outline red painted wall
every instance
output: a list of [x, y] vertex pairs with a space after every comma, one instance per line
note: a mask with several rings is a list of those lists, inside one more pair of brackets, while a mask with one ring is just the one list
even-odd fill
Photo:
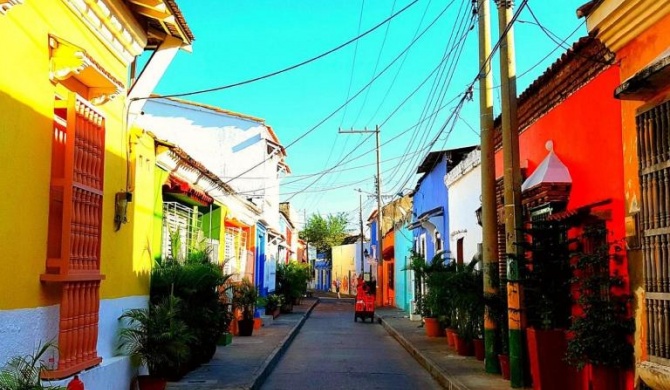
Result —
[[[618, 239], [624, 237], [624, 217], [623, 154], [621, 134], [621, 102], [613, 98], [612, 92], [620, 81], [618, 68], [612, 66], [550, 111], [522, 132], [519, 138], [521, 167], [526, 166], [529, 176], [547, 155], [545, 145], [548, 140], [553, 140], [555, 153], [569, 169], [573, 181], [568, 208], [572, 209], [603, 199], [611, 199], [612, 221], [609, 227]], [[502, 150], [498, 150], [495, 155], [496, 165], [496, 179], [503, 176]]]

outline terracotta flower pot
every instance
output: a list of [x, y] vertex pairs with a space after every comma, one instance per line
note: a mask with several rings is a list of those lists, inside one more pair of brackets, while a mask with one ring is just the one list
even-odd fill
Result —
[[252, 336], [254, 327], [254, 320], [252, 319], [244, 319], [238, 321], [239, 335], [240, 336]]
[[456, 343], [455, 339], [456, 335], [457, 334], [455, 329], [453, 328], [447, 328], [445, 332], [446, 332], [447, 342], [450, 347], [454, 348], [456, 347]]
[[140, 390], [165, 390], [167, 383], [165, 379], [155, 377], [147, 375], [141, 375], [137, 377], [138, 385]]
[[623, 389], [621, 378], [620, 369], [605, 366], [595, 365], [591, 365], [591, 388], [594, 390], [619, 390]]
[[472, 340], [468, 339], [465, 339], [458, 335], [456, 335], [456, 350], [458, 355], [461, 356], [472, 356], [474, 351], [473, 352], [473, 347]]
[[558, 390], [565, 389], [570, 387], [569, 378], [570, 367], [563, 361], [567, 348], [567, 342], [564, 330], [541, 330], [530, 327], [527, 330], [527, 342], [533, 390]]
[[443, 335], [441, 331], [439, 322], [438, 322], [437, 318], [426, 317], [424, 320], [425, 324], [426, 334], [429, 337], [439, 337]]
[[485, 347], [484, 340], [482, 339], [476, 338], [471, 341], [473, 342], [472, 343], [474, 348], [474, 354], [477, 360], [482, 361], [485, 359]]
[[509, 356], [507, 355], [499, 354], [498, 357], [500, 365], [501, 370], [502, 378], [506, 380], [510, 380], [510, 373]]

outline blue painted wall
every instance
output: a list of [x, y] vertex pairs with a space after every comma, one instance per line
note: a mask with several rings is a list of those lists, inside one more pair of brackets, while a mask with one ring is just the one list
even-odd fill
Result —
[[[420, 182], [413, 197], [413, 207], [414, 217], [413, 221], [424, 212], [431, 210], [437, 207], [442, 207], [444, 211], [442, 216], [438, 216], [430, 218], [430, 222], [436, 226], [436, 231], [440, 233], [441, 238], [444, 250], [449, 251], [448, 226], [447, 188], [444, 183], [444, 177], [447, 172], [447, 163], [445, 154], [442, 155], [431, 171], [425, 173]], [[430, 234], [426, 229], [420, 227], [413, 230], [413, 236], [418, 239], [421, 234], [426, 234], [427, 258], [429, 262], [435, 254], [435, 245]]]
[[265, 264], [266, 254], [265, 250], [266, 246], [266, 237], [267, 235], [265, 227], [260, 224], [256, 224], [256, 254], [255, 263], [254, 282], [261, 296], [268, 296], [268, 290], [266, 286], [264, 286], [265, 274]]
[[395, 254], [395, 268], [394, 272], [395, 288], [395, 303], [396, 307], [409, 313], [409, 302], [410, 298], [409, 283], [409, 271], [406, 269], [409, 264], [410, 251], [413, 247], [413, 239], [412, 232], [405, 227], [395, 230], [394, 250]]

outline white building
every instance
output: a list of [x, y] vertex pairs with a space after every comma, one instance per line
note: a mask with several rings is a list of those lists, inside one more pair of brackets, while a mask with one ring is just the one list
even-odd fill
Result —
[[479, 252], [479, 245], [482, 241], [482, 228], [477, 222], [476, 212], [481, 206], [481, 153], [478, 148], [471, 152], [445, 175], [444, 182], [448, 190], [449, 239], [452, 257], [458, 262], [468, 264]]

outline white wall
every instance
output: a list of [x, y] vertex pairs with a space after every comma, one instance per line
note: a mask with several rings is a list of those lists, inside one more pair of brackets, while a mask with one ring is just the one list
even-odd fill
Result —
[[[80, 373], [80, 379], [84, 382], [86, 390], [109, 390], [128, 389], [132, 377], [135, 373], [135, 368], [131, 367], [130, 360], [127, 356], [117, 356], [119, 324], [118, 319], [125, 310], [132, 308], [142, 308], [147, 306], [148, 296], [133, 296], [116, 299], [101, 300], [99, 315], [99, 328], [97, 349], [98, 355], [104, 359], [100, 365]], [[32, 355], [40, 342], [57, 341], [58, 333], [59, 305], [29, 309], [7, 310], [0, 311], [0, 367], [4, 366], [12, 357], [24, 355]], [[54, 381], [48, 383], [65, 386], [72, 378], [61, 381]], [[49, 351], [46, 357], [47, 361], [55, 351]], [[28, 333], [31, 337], [25, 337]]]
[[455, 259], [458, 239], [463, 238], [463, 258], [465, 264], [469, 263], [478, 251], [477, 245], [482, 242], [482, 228], [478, 225], [475, 212], [481, 205], [481, 183], [480, 150], [474, 150], [445, 176], [445, 184], [448, 188], [449, 232], [450, 248]]

